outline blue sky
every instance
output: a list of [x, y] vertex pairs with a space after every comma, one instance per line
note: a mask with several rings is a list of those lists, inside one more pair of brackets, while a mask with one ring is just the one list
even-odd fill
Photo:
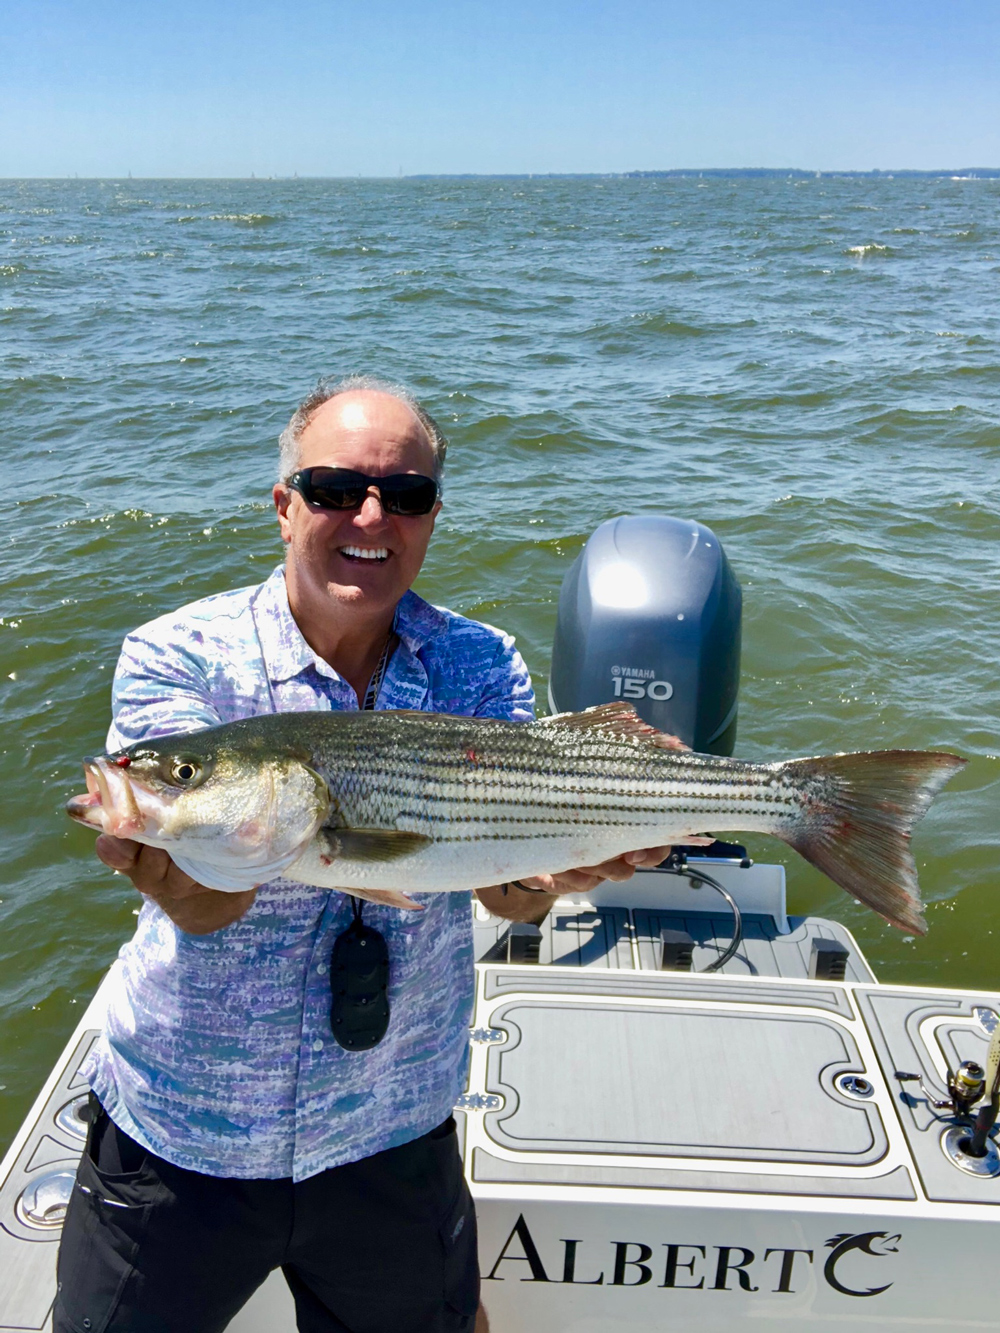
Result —
[[0, 176], [25, 175], [393, 175], [402, 173], [594, 171], [737, 165], [844, 169], [1000, 166], [1000, 4], [992, 0], [539, 0], [173, 0], [3, 0], [0, 23]]

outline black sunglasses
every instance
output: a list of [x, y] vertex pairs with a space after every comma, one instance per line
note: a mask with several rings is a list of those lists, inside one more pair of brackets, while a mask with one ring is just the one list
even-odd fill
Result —
[[387, 476], [372, 476], [348, 469], [321, 466], [302, 469], [294, 473], [286, 484], [299, 492], [308, 503], [328, 510], [348, 510], [360, 508], [372, 487], [378, 491], [382, 507], [387, 513], [403, 516], [417, 516], [429, 514], [438, 498], [440, 490], [435, 479], [417, 474], [394, 474]]

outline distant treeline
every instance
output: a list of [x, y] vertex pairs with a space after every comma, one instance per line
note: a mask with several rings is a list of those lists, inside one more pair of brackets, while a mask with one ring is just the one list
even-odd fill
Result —
[[902, 178], [943, 179], [1000, 179], [1000, 167], [977, 167], [933, 170], [912, 170], [826, 171], [784, 168], [682, 168], [655, 170], [636, 170], [625, 172], [563, 173], [558, 172], [514, 173], [420, 173], [405, 178], [416, 180], [447, 179], [555, 179], [662, 178], [685, 179], [712, 178], [756, 178], [801, 179], [833, 178], [886, 179]]
[[851, 178], [1000, 179], [1000, 168], [967, 168], [928, 170], [903, 169], [899, 170], [841, 171], [829, 171], [771, 168], [737, 168], [638, 170], [622, 173], [627, 178], [790, 178], [801, 179], [824, 178]]

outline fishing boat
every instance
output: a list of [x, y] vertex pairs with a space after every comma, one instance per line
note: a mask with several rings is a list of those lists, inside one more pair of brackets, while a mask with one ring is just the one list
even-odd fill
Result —
[[[561, 897], [540, 926], [503, 922], [475, 905], [476, 995], [468, 1084], [455, 1109], [467, 1176], [477, 1204], [484, 1301], [494, 1333], [651, 1333], [655, 1330], [809, 1329], [997, 1329], [1000, 1158], [994, 1140], [1000, 1069], [1000, 994], [879, 984], [849, 930], [831, 920], [787, 915], [784, 866], [753, 863], [739, 844], [676, 848], [666, 864], [581, 897]], [[598, 527], [563, 583], [548, 700], [553, 711], [574, 710], [616, 698], [631, 699], [644, 720], [707, 753], [731, 754], [737, 726], [741, 592], [717, 537], [697, 521], [622, 517]], [[78, 1071], [102, 1024], [104, 986], [89, 1005], [0, 1167], [0, 1331], [49, 1329], [57, 1244], [85, 1135], [86, 1089]], [[230, 1333], [289, 1333], [296, 1326], [290, 1293], [276, 1271], [235, 1318]]]

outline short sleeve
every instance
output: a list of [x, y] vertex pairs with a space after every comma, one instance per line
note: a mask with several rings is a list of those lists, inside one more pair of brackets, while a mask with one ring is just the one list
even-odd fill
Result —
[[474, 712], [474, 716], [521, 722], [530, 722], [534, 719], [535, 697], [529, 672], [511, 636], [503, 634], [493, 661], [487, 673], [482, 692]]
[[147, 738], [197, 730], [217, 725], [222, 719], [213, 703], [203, 662], [181, 645], [162, 642], [140, 631], [126, 637], [117, 666], [112, 689], [112, 724], [109, 730], [107, 744], [109, 751], [125, 748]]

